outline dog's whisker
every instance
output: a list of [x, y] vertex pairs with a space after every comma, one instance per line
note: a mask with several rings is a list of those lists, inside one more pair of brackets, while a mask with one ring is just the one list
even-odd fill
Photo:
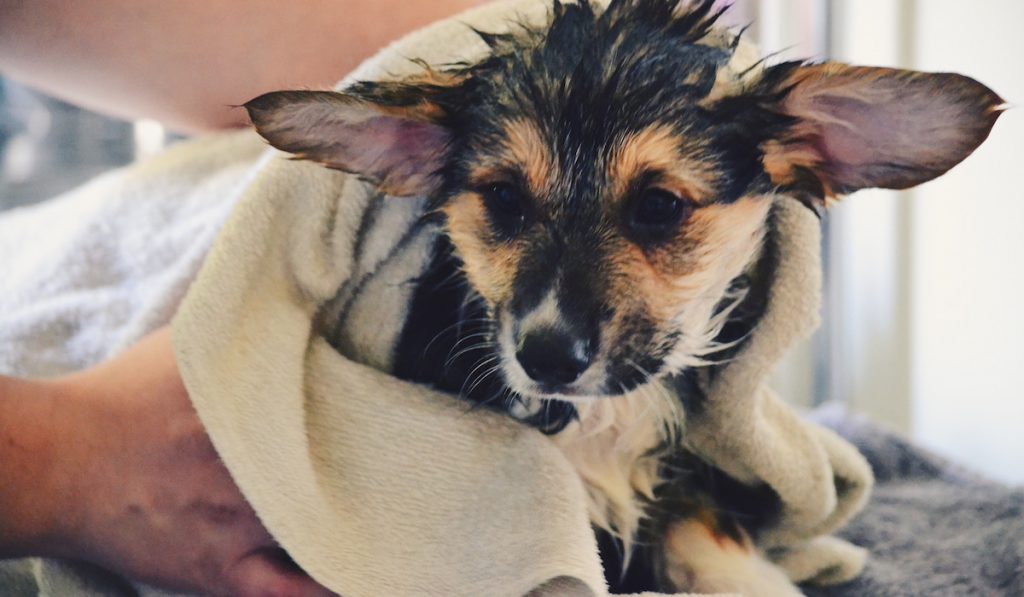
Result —
[[499, 357], [496, 355], [493, 355], [480, 359], [472, 369], [467, 373], [465, 381], [459, 393], [464, 396], [468, 395], [467, 387], [475, 377], [479, 371], [483, 368], [494, 366], [499, 361]]
[[445, 361], [444, 366], [446, 368], [450, 368], [460, 357], [479, 351], [485, 351], [493, 348], [497, 345], [493, 342], [481, 341], [464, 348], [453, 354]]
[[[468, 342], [481, 342], [493, 344], [495, 343], [491, 339], [493, 335], [490, 331], [483, 331], [465, 335], [461, 337], [452, 344], [448, 354], [450, 359], [455, 350], [456, 350]], [[484, 338], [485, 340], [480, 341], [479, 338]]]
[[476, 380], [466, 391], [467, 395], [472, 395], [476, 388], [484, 382], [489, 377], [500, 370], [500, 364], [495, 364], [479, 374]]
[[461, 328], [468, 324], [477, 323], [489, 323], [491, 320], [484, 318], [478, 318], [474, 319], [466, 319], [457, 321], [443, 328], [433, 336], [429, 342], [424, 346], [423, 351], [424, 353], [428, 352], [433, 345], [441, 339], [444, 335], [453, 330]]

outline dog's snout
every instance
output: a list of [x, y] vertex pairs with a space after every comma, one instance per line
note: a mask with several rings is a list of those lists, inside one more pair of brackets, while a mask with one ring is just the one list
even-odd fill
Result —
[[530, 378], [539, 383], [554, 386], [568, 385], [578, 379], [589, 366], [592, 359], [592, 347], [589, 341], [558, 330], [548, 328], [527, 332], [520, 340], [516, 353], [516, 358]]

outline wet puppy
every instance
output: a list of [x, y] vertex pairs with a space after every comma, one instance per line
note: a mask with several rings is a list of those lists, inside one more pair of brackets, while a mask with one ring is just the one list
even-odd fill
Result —
[[404, 81], [356, 83], [342, 92], [282, 91], [261, 96], [246, 105], [260, 134], [281, 150], [369, 179], [391, 197], [426, 197], [446, 234], [421, 285], [396, 373], [502, 410], [553, 435], [589, 486], [591, 518], [626, 555], [642, 549], [639, 587], [665, 590], [744, 591], [761, 596], [799, 593], [754, 547], [758, 523], [769, 519], [775, 496], [755, 488], [745, 488], [685, 452], [679, 439], [685, 412], [699, 406], [702, 384], [739, 344], [757, 321], [771, 271], [772, 198], [787, 193], [817, 211], [838, 195], [868, 187], [905, 188], [932, 179], [964, 159], [987, 137], [1003, 101], [985, 86], [960, 75], [796, 62], [737, 67], [740, 38], [713, 27], [721, 13], [710, 0], [613, 0], [605, 11], [584, 0], [574, 4], [555, 3], [546, 28], [513, 27], [510, 34], [479, 33], [491, 52], [479, 62], [434, 69]]

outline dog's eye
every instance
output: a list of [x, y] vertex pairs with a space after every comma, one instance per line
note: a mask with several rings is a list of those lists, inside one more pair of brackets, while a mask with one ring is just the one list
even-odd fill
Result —
[[522, 230], [525, 220], [525, 212], [524, 199], [520, 191], [512, 184], [501, 182], [486, 185], [481, 191], [489, 215], [497, 231], [508, 237], [516, 236]]
[[657, 188], [652, 188], [644, 191], [632, 204], [627, 214], [626, 223], [635, 239], [642, 242], [657, 242], [667, 240], [673, 236], [680, 225], [687, 219], [693, 208], [692, 202], [663, 189]]

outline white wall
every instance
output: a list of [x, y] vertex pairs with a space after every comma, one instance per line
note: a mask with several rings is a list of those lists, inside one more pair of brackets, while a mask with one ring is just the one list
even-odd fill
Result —
[[[850, 198], [831, 215], [837, 233], [832, 262], [837, 274], [836, 300], [837, 393], [844, 394], [853, 407], [912, 435], [916, 440], [953, 459], [1007, 481], [1024, 482], [1024, 250], [1024, 113], [1011, 110], [1001, 118], [989, 140], [973, 156], [942, 178], [907, 193], [862, 192]], [[1017, 0], [917, 0], [836, 0], [831, 3], [836, 56], [846, 61], [969, 74], [992, 87], [1010, 101], [1024, 102], [1024, 3]]]
[[[911, 359], [910, 332], [909, 229], [910, 199], [907, 193], [877, 190], [858, 192], [831, 209], [827, 219], [831, 238], [829, 254], [831, 274], [827, 293], [829, 300], [826, 313], [830, 345], [830, 397], [848, 404], [851, 408], [904, 433], [911, 429], [910, 368]], [[887, 0], [838, 0], [830, 3], [832, 59], [855, 64], [897, 67], [909, 63], [908, 30], [913, 3]]]
[[[758, 45], [764, 55], [774, 54], [772, 61], [803, 59], [824, 59], [828, 44], [827, 13], [827, 0], [747, 0], [734, 4], [732, 11], [740, 13], [739, 24], [753, 23], [748, 33]], [[830, 391], [819, 383], [830, 378], [824, 371], [815, 368], [827, 358], [827, 335], [821, 329], [813, 337], [792, 348], [773, 373], [772, 386], [785, 400], [798, 407], [811, 408]]]
[[[972, 157], [948, 175], [914, 192], [912, 243], [912, 432], [916, 438], [937, 450], [1004, 479], [1024, 483], [1024, 189], [1024, 112], [1019, 108], [1003, 114], [988, 141]], [[990, 86], [1010, 102], [1024, 102], [1024, 1], [990, 0], [969, 3], [953, 0], [920, 1], [915, 16], [914, 62], [920, 69], [965, 72]]]

